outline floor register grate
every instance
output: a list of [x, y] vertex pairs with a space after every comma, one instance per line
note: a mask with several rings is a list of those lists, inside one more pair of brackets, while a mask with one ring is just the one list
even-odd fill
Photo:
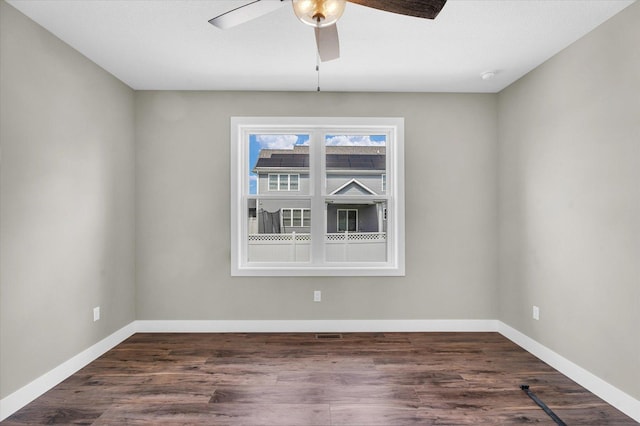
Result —
[[343, 338], [342, 334], [338, 333], [319, 333], [314, 337], [319, 340], [339, 340]]

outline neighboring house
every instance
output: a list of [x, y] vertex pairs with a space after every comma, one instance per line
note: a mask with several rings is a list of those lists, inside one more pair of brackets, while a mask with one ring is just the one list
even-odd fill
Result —
[[[375, 200], [375, 196], [386, 194], [386, 154], [384, 146], [326, 146], [326, 165], [325, 194], [334, 201], [326, 205], [326, 230], [327, 234], [348, 232], [359, 233], [380, 233], [386, 231], [386, 206], [382, 200]], [[288, 199], [285, 195], [304, 195], [310, 193], [309, 169], [309, 146], [297, 145], [290, 149], [262, 149], [253, 171], [257, 176], [257, 199], [250, 204], [250, 234], [268, 234], [309, 233], [311, 224], [311, 211], [309, 201], [304, 199]], [[283, 199], [263, 198], [258, 197], [266, 194], [270, 196], [282, 194]], [[362, 197], [362, 201], [354, 201], [354, 197]], [[341, 196], [348, 200], [340, 201]]]

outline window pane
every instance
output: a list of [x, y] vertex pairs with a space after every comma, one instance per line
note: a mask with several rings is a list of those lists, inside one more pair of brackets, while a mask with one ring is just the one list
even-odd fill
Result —
[[347, 225], [347, 231], [352, 232], [357, 232], [357, 210], [351, 210], [347, 211], [348, 218]]
[[288, 178], [289, 176], [285, 174], [279, 174], [278, 176], [279, 180], [279, 184], [278, 189], [280, 191], [288, 191]]
[[383, 183], [382, 176], [386, 175], [386, 135], [325, 135], [326, 173], [326, 194], [334, 196], [359, 196], [363, 195], [372, 196], [385, 194], [386, 177]]
[[291, 223], [291, 218], [292, 214], [291, 213], [291, 209], [285, 208], [284, 208], [280, 211], [282, 211], [282, 222], [284, 226], [292, 226]]
[[333, 262], [351, 262], [355, 261], [378, 262], [386, 261], [387, 255], [387, 219], [386, 215], [387, 203], [373, 201], [366, 203], [337, 205], [333, 203], [327, 203], [327, 231], [325, 239], [326, 260]]
[[298, 189], [299, 175], [295, 174], [293, 174], [289, 176], [289, 190], [294, 191], [298, 191]]
[[277, 191], [278, 189], [278, 175], [272, 174], [270, 175], [269, 176], [269, 191]]
[[311, 223], [311, 210], [309, 209], [303, 209], [303, 226], [306, 227], [310, 227]]
[[300, 209], [294, 209], [293, 211], [292, 226], [297, 227], [301, 227], [302, 225], [302, 210]]
[[348, 230], [347, 227], [347, 210], [338, 210], [337, 214], [338, 216], [337, 232], [343, 232]]
[[[310, 245], [311, 241], [310, 232], [310, 199], [265, 199], [253, 198], [248, 200], [249, 209], [248, 214], [248, 237], [247, 258], [248, 262], [308, 262], [310, 258]], [[309, 218], [304, 225], [302, 219], [305, 211]]]
[[[334, 201], [327, 204], [327, 232], [325, 240], [325, 253], [327, 261], [338, 262], [368, 261], [375, 262], [386, 262], [387, 252], [386, 223], [385, 211], [387, 202], [378, 198], [386, 194], [386, 136], [373, 134], [349, 135], [330, 134], [325, 136], [326, 193]], [[354, 198], [368, 200], [364, 202], [355, 202]]]
[[309, 135], [303, 134], [250, 134], [249, 139], [249, 168], [249, 183], [248, 194], [253, 195], [270, 192], [281, 191], [296, 191], [301, 194], [309, 194]]

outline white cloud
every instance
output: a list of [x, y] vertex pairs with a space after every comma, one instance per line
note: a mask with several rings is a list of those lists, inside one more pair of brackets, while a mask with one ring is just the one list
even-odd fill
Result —
[[256, 138], [257, 143], [259, 144], [261, 149], [292, 149], [298, 140], [297, 135], [257, 135]]
[[326, 139], [326, 145], [331, 146], [385, 146], [385, 141], [377, 141], [373, 140], [367, 135], [363, 136], [359, 135], [358, 136], [350, 135], [341, 135], [337, 136], [333, 136]]

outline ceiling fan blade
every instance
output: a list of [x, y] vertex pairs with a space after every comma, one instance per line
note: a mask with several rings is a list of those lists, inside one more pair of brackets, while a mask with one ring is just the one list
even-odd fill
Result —
[[320, 60], [324, 62], [336, 59], [338, 59], [340, 55], [338, 32], [336, 24], [334, 24], [329, 26], [320, 28], [315, 28], [316, 41]]
[[221, 29], [227, 29], [249, 21], [264, 15], [276, 10], [285, 4], [286, 0], [255, 0], [249, 3], [231, 10], [213, 18], [208, 21], [211, 24]]
[[347, 1], [369, 7], [389, 12], [410, 16], [429, 19], [433, 19], [437, 16], [444, 6], [447, 0], [347, 0]]

